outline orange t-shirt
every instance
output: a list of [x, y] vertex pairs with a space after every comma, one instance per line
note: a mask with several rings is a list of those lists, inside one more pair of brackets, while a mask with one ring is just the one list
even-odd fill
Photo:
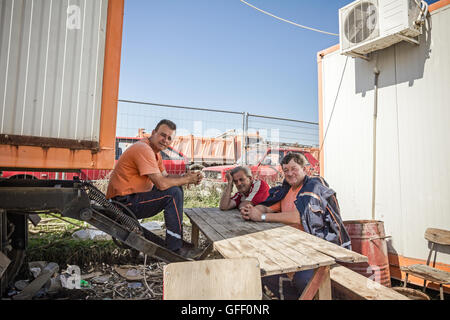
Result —
[[[297, 211], [297, 209], [294, 202], [296, 199], [298, 193], [302, 187], [302, 185], [298, 186], [300, 187], [294, 188], [296, 189], [290, 188], [290, 189], [284, 198], [280, 201], [269, 207], [276, 212], [286, 212]], [[297, 224], [291, 225], [303, 231], [303, 227], [301, 223], [300, 224]]]
[[146, 137], [130, 146], [120, 157], [111, 175], [107, 191], [106, 198], [109, 199], [116, 196], [121, 196], [130, 194], [150, 191], [153, 187], [153, 183], [148, 176], [150, 174], [161, 173], [165, 171], [160, 153], [155, 153], [151, 147], [148, 139]]

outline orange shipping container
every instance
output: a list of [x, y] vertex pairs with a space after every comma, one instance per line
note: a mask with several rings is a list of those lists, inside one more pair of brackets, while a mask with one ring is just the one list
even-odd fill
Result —
[[114, 165], [115, 138], [124, 6], [124, 0], [94, 0], [71, 5], [63, 1], [42, 2], [23, 1], [5, 1], [1, 14], [5, 18], [2, 24], [1, 48], [7, 48], [6, 53], [0, 56], [0, 169], [6, 169], [112, 169]]

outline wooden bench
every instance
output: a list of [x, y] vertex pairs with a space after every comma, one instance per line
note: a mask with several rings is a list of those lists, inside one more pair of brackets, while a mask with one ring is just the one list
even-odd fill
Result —
[[[428, 228], [425, 232], [424, 238], [429, 241], [431, 245], [426, 265], [418, 264], [407, 266], [401, 268], [406, 274], [404, 283], [404, 287], [406, 287], [408, 280], [408, 275], [411, 274], [414, 276], [424, 279], [423, 290], [425, 292], [427, 281], [437, 283], [440, 285], [440, 299], [444, 301], [443, 290], [443, 285], [450, 284], [450, 272], [449, 272], [435, 268], [437, 252], [438, 250], [437, 245], [450, 246], [450, 230], [445, 230], [433, 228]], [[430, 267], [431, 258], [433, 250], [435, 251], [433, 265]]]
[[331, 267], [330, 275], [333, 294], [333, 299], [346, 300], [410, 300], [409, 298], [401, 294], [390, 288], [386, 287], [343, 266], [336, 264]]

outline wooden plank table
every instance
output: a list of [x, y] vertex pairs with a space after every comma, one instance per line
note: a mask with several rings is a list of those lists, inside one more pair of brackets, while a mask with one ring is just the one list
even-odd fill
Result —
[[315, 269], [314, 275], [300, 298], [305, 299], [312, 299], [315, 295], [320, 299], [331, 299], [330, 265], [336, 264], [336, 260], [348, 262], [367, 262], [367, 257], [346, 249], [297, 229], [280, 223], [268, 223], [247, 221], [243, 220], [238, 210], [222, 211], [217, 208], [186, 208], [184, 211], [191, 221], [192, 225], [192, 242], [198, 246], [198, 236], [200, 230], [212, 244], [213, 248], [219, 252], [224, 258], [239, 258], [254, 257], [259, 260], [262, 276], [266, 276]]

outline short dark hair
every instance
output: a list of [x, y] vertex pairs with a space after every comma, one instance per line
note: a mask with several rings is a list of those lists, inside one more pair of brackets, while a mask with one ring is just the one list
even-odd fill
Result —
[[161, 125], [166, 125], [172, 130], [176, 130], [176, 124], [173, 122], [169, 120], [165, 119], [164, 119], [160, 121], [157, 125], [154, 130], [157, 131], [158, 131], [158, 130]]
[[234, 168], [229, 171], [231, 176], [232, 176], [236, 173], [240, 171], [243, 171], [247, 177], [253, 178], [252, 177], [252, 173], [251, 171], [248, 167], [244, 166], [239, 166]]
[[287, 164], [292, 160], [298, 164], [302, 167], [303, 167], [307, 164], [307, 160], [305, 156], [301, 153], [294, 153], [290, 152], [280, 161], [281, 165], [283, 165]]

